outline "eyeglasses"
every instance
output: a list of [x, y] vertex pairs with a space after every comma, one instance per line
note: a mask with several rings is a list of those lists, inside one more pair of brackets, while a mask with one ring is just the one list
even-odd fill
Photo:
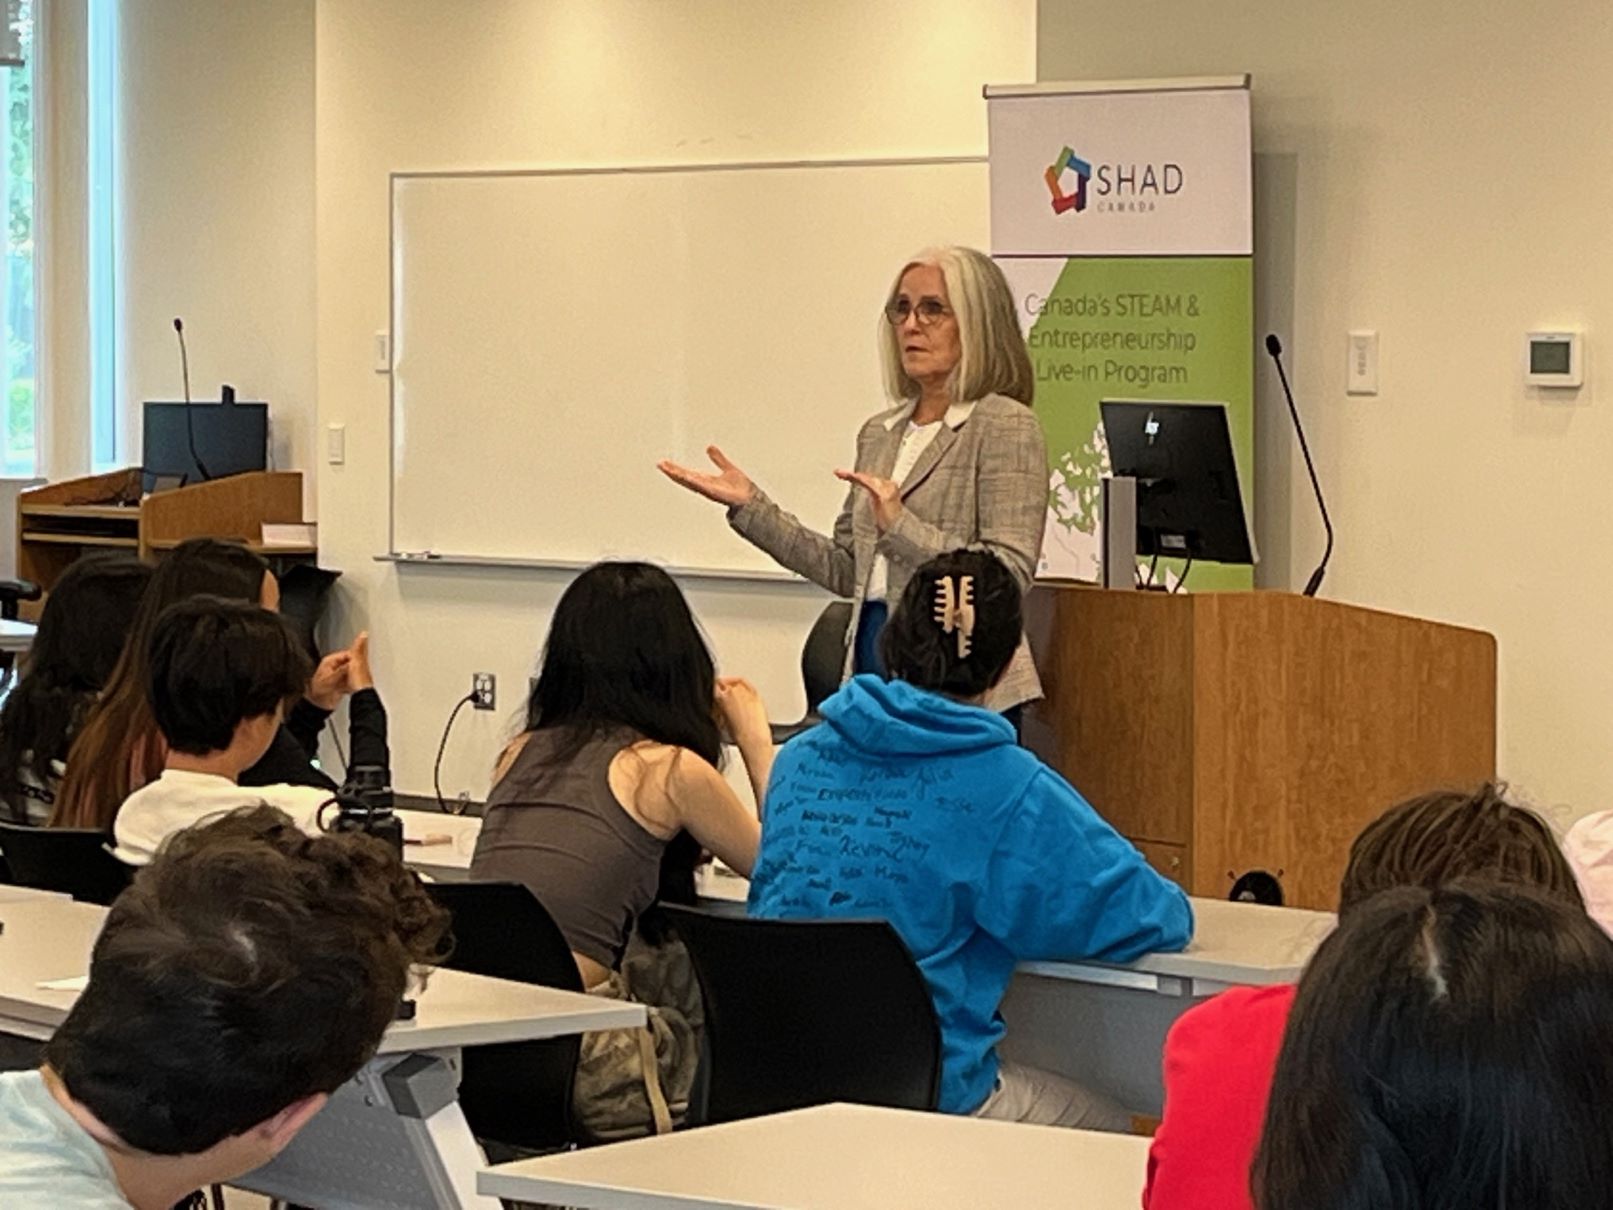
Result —
[[916, 316], [918, 326], [927, 328], [932, 326], [953, 313], [944, 303], [934, 297], [927, 297], [919, 300], [916, 304], [905, 298], [897, 298], [888, 303], [883, 313], [891, 326], [900, 328], [911, 316]]

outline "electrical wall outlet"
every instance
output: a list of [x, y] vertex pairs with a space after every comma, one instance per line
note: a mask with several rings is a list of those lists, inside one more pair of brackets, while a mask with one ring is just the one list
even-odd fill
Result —
[[490, 672], [473, 673], [473, 687], [472, 692], [474, 709], [488, 711], [496, 710], [496, 676]]

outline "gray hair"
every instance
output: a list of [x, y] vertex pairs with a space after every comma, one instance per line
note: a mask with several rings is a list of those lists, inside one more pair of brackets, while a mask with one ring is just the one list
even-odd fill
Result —
[[[991, 394], [1005, 395], [1030, 407], [1034, 393], [1034, 373], [1021, 329], [1012, 293], [1001, 270], [989, 256], [975, 249], [948, 245], [923, 251], [901, 267], [886, 298], [887, 306], [898, 294], [902, 277], [914, 266], [933, 265], [941, 271], [948, 295], [948, 303], [958, 322], [962, 355], [949, 380], [949, 393], [955, 402], [972, 402]], [[921, 386], [902, 369], [899, 331], [881, 318], [880, 350], [886, 389], [893, 400], [917, 400]]]

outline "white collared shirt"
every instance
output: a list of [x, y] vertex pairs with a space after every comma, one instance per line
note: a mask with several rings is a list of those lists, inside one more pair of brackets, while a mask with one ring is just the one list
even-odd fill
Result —
[[319, 836], [318, 809], [334, 799], [334, 793], [320, 787], [293, 785], [243, 787], [217, 774], [168, 769], [156, 780], [130, 795], [114, 819], [114, 855], [126, 864], [142, 866], [149, 863], [164, 840], [173, 833], [238, 808], [266, 804], [287, 813], [299, 828], [311, 835]]
[[[913, 424], [912, 417], [914, 408], [910, 406], [905, 413], [899, 413], [886, 422], [888, 429], [905, 421], [906, 427], [890, 479], [900, 486], [914, 468], [923, 452], [937, 437], [943, 424], [955, 430], [967, 420], [976, 406], [974, 402], [951, 404], [941, 420], [923, 425]], [[865, 599], [869, 601], [885, 601], [888, 589], [888, 561], [884, 555], [876, 555], [870, 573]]]

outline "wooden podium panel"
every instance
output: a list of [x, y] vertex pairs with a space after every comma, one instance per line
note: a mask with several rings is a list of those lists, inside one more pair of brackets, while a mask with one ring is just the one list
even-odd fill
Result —
[[283, 560], [306, 560], [318, 555], [316, 546], [264, 545], [261, 540], [263, 523], [299, 522], [302, 518], [302, 474], [295, 472], [251, 472], [143, 496], [141, 470], [129, 469], [46, 485], [20, 493], [17, 512], [18, 574], [49, 589], [79, 555], [90, 549], [122, 550], [149, 561], [188, 538], [211, 537], [241, 541], [259, 553]]
[[1256, 868], [1280, 875], [1290, 906], [1332, 909], [1350, 842], [1364, 824], [1404, 797], [1445, 786], [1471, 787], [1495, 775], [1496, 644], [1482, 632], [1277, 592], [1184, 594], [1106, 591], [1082, 586], [1038, 586], [1027, 600], [1027, 626], [1047, 697], [1026, 713], [1026, 740], [1162, 870], [1198, 896], [1225, 897], [1237, 875]]

